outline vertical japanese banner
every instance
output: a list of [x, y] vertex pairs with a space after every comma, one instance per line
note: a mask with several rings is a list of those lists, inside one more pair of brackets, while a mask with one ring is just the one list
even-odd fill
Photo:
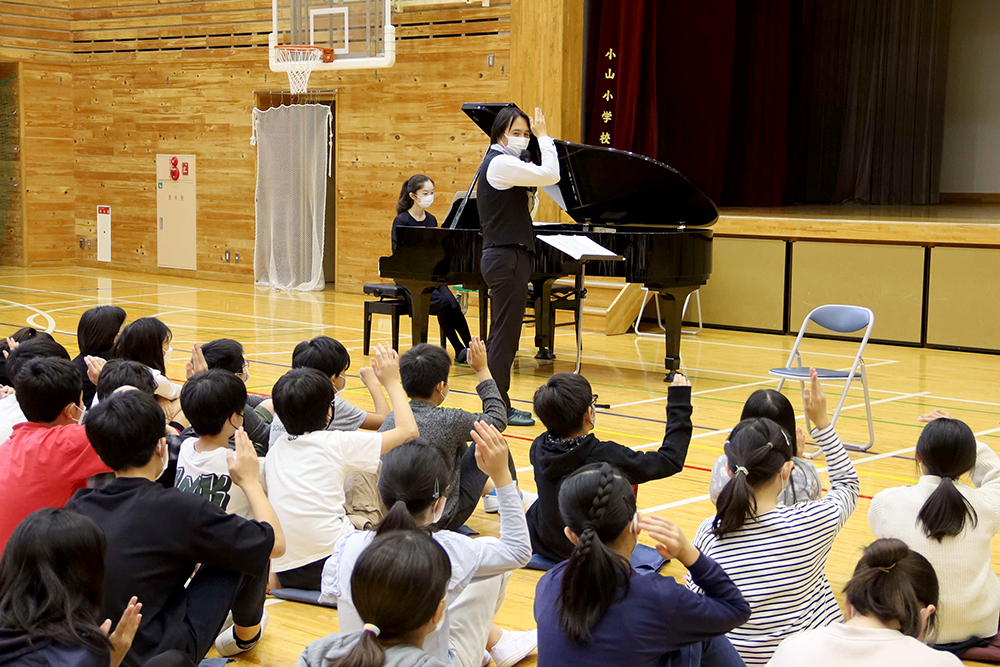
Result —
[[655, 152], [656, 141], [655, 82], [655, 0], [603, 0], [599, 10], [599, 30], [596, 48], [590, 59], [593, 69], [590, 79], [593, 83], [587, 139], [589, 144], [651, 154]]

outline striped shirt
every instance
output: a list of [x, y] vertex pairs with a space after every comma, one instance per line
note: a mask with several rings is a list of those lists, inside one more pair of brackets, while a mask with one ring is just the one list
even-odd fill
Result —
[[[747, 623], [729, 633], [728, 637], [748, 666], [765, 665], [783, 639], [791, 635], [842, 621], [842, 615], [824, 570], [827, 559], [836, 536], [856, 507], [860, 489], [859, 479], [851, 461], [832, 427], [813, 430], [812, 435], [821, 447], [828, 463], [831, 488], [821, 500], [777, 507], [754, 518], [749, 518], [742, 528], [721, 538], [712, 533], [712, 518], [706, 519], [700, 526], [693, 541], [694, 546], [717, 562], [738, 586], [751, 607], [751, 618]], [[699, 589], [688, 577], [688, 586], [698, 593]]]

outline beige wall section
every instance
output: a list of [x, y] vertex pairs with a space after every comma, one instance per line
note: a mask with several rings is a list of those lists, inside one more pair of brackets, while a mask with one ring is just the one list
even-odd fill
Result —
[[[581, 113], [583, 82], [584, 0], [511, 0], [511, 61], [510, 100], [531, 116], [535, 107], [541, 107], [545, 114], [549, 134], [555, 138], [579, 142], [582, 136]], [[571, 221], [548, 196], [542, 195], [536, 219], [544, 221]]]
[[[796, 332], [808, 312], [819, 305], [830, 304], [862, 305], [870, 308], [875, 314], [874, 339], [920, 343], [924, 249], [916, 246], [806, 242], [793, 243], [790, 312], [790, 328]], [[819, 328], [811, 328], [810, 332], [824, 332]]]
[[984, 249], [939, 247], [931, 249], [927, 336], [927, 343], [934, 345], [959, 346], [1000, 350], [1000, 311], [996, 306], [1000, 301], [1000, 249]]
[[[704, 323], [782, 331], [783, 325], [785, 258], [785, 242], [777, 240], [715, 237], [713, 241], [713, 270], [707, 284], [700, 289]], [[690, 305], [686, 320], [695, 322], [696, 312]]]

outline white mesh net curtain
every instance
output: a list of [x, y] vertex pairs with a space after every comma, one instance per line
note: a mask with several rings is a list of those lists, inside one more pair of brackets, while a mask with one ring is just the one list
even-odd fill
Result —
[[257, 145], [256, 221], [254, 265], [255, 284], [281, 290], [316, 291], [324, 289], [323, 261], [327, 178], [332, 166], [332, 114], [329, 107], [321, 104], [292, 104], [253, 112], [253, 136], [250, 142]]

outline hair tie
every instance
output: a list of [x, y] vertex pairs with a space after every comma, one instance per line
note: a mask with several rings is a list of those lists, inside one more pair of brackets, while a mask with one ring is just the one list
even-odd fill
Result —
[[735, 471], [734, 476], [741, 473], [745, 475], [748, 475], [748, 471], [745, 467], [741, 466], [737, 466]]
[[583, 524], [581, 533], [582, 532], [586, 532], [588, 530], [592, 530], [597, 533], [597, 529], [596, 527], [593, 523], [589, 522]]
[[381, 631], [379, 627], [374, 624], [368, 623], [363, 624], [363, 633], [370, 632], [376, 637], [380, 636]]
[[883, 572], [888, 572], [894, 568], [896, 564], [895, 561], [894, 563], [887, 567], [877, 567], [877, 569]]
[[405, 494], [398, 494], [397, 497], [397, 502], [404, 502], [404, 504], [408, 503], [408, 499]]

